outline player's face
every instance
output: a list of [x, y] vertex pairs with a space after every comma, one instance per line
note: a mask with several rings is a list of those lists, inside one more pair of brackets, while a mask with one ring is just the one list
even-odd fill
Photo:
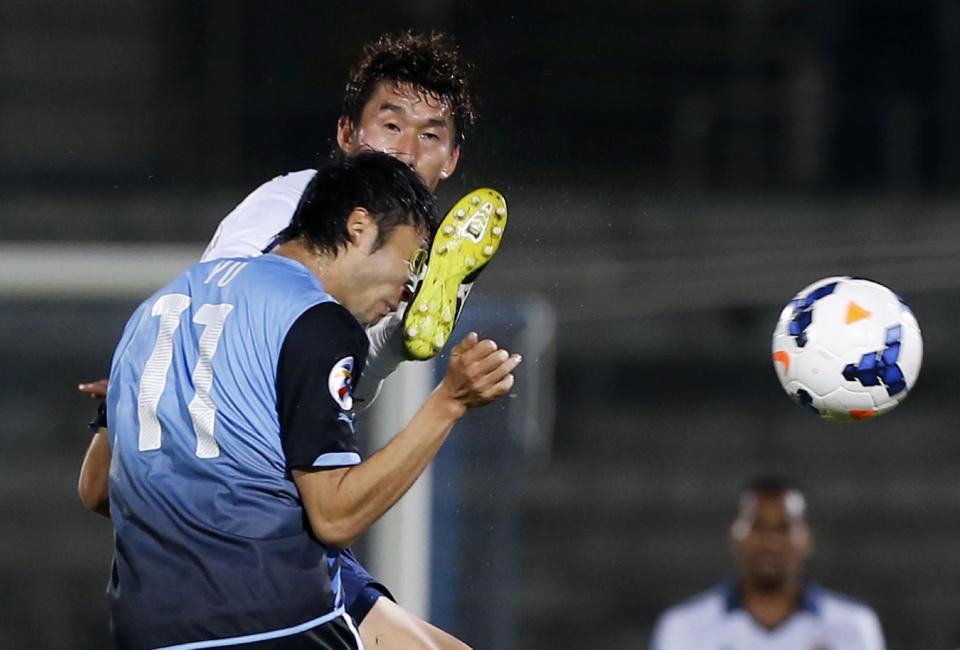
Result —
[[422, 252], [426, 246], [426, 233], [419, 231], [412, 225], [405, 224], [395, 227], [385, 243], [375, 250], [376, 227], [362, 240], [354, 251], [351, 278], [352, 289], [349, 293], [348, 303], [343, 303], [363, 325], [373, 324], [388, 314], [397, 310], [399, 304], [405, 297], [412, 274], [411, 264], [422, 257]]
[[343, 151], [350, 154], [363, 147], [387, 153], [403, 161], [416, 171], [427, 186], [434, 191], [441, 180], [453, 173], [459, 158], [459, 148], [453, 144], [454, 124], [449, 109], [445, 104], [407, 84], [381, 81], [364, 107], [358, 124], [353, 125], [343, 116], [338, 123], [337, 141]]
[[803, 565], [810, 552], [811, 537], [804, 513], [805, 507], [802, 495], [795, 491], [789, 491], [783, 494], [746, 495], [742, 500], [739, 516], [730, 529], [737, 557], [738, 571], [741, 580], [752, 587], [765, 591], [778, 590], [801, 579], [803, 572]]

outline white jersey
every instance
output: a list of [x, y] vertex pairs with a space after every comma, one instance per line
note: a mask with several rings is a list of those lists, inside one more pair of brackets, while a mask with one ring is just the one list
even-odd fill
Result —
[[878, 618], [872, 609], [866, 605], [811, 585], [806, 586], [801, 607], [777, 628], [770, 630], [758, 623], [740, 604], [735, 587], [727, 583], [666, 611], [656, 623], [651, 650], [884, 650], [885, 645]]
[[306, 187], [315, 175], [317, 170], [308, 169], [279, 176], [261, 185], [249, 195], [222, 220], [201, 258], [202, 262], [224, 257], [253, 257], [263, 254], [276, 235], [289, 225]]

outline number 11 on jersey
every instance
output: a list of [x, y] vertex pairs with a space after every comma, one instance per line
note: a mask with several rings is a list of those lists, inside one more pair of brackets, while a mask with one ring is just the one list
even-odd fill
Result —
[[[144, 368], [138, 394], [138, 412], [140, 425], [138, 439], [138, 448], [141, 452], [159, 449], [162, 442], [161, 427], [157, 413], [159, 403], [173, 358], [174, 336], [180, 324], [181, 315], [190, 306], [191, 298], [183, 294], [168, 294], [158, 298], [152, 307], [151, 316], [160, 318], [156, 344]], [[219, 448], [214, 436], [215, 415], [217, 410], [209, 394], [214, 378], [212, 360], [223, 332], [224, 324], [235, 306], [224, 304], [203, 304], [195, 313], [191, 322], [205, 326], [198, 343], [199, 359], [191, 376], [196, 392], [188, 407], [197, 440], [196, 455], [201, 458], [214, 458], [219, 456]]]

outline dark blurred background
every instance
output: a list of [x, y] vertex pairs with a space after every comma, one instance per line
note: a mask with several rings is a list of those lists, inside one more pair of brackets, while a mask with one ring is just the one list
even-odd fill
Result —
[[[386, 31], [440, 29], [453, 35], [474, 67], [482, 117], [476, 136], [465, 144], [459, 171], [439, 192], [444, 205], [475, 185], [492, 185], [507, 195], [512, 215], [506, 244], [476, 290], [488, 301], [525, 296], [547, 300], [556, 315], [555, 359], [547, 366], [556, 394], [555, 417], [544, 418], [543, 443], [517, 468], [510, 545], [518, 561], [500, 587], [474, 594], [510, 608], [502, 648], [644, 648], [658, 612], [726, 577], [732, 569], [725, 537], [740, 485], [758, 470], [782, 469], [806, 486], [818, 541], [811, 574], [824, 584], [875, 606], [892, 649], [952, 649], [960, 644], [960, 494], [955, 331], [960, 307], [960, 227], [956, 189], [960, 176], [960, 8], [956, 0], [659, 0], [579, 3], [419, 2], [4, 0], [0, 5], [0, 525], [0, 646], [14, 648], [104, 648], [110, 525], [81, 509], [74, 487], [93, 405], [75, 394], [76, 381], [103, 377], [124, 320], [146, 292], [91, 288], [82, 275], [152, 264], [152, 256], [197, 257], [219, 221], [252, 187], [279, 173], [317, 165], [329, 153], [348, 69], [363, 43]], [[915, 311], [926, 339], [925, 365], [915, 393], [890, 416], [850, 427], [821, 422], [789, 403], [769, 363], [770, 336], [782, 305], [809, 282], [835, 273], [866, 276], [895, 288]], [[470, 474], [474, 490], [494, 500], [505, 497]], [[528, 359], [526, 372], [547, 372]]]

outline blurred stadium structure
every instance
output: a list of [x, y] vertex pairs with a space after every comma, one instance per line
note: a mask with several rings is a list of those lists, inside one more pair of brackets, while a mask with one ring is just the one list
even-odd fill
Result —
[[[710, 585], [729, 570], [724, 536], [738, 485], [758, 468], [783, 468], [806, 485], [819, 544], [812, 571], [820, 581], [871, 602], [880, 614], [891, 650], [960, 646], [960, 489], [955, 409], [960, 351], [955, 334], [960, 308], [960, 65], [960, 5], [953, 1], [650, 0], [632, 5], [605, 0], [578, 10], [549, 2], [464, 4], [441, 0], [388, 4], [245, 0], [69, 3], [62, 0], [5, 0], [0, 6], [0, 411], [0, 646], [14, 648], [102, 648], [105, 643], [104, 585], [111, 541], [107, 524], [83, 511], [73, 492], [91, 406], [75, 395], [74, 384], [103, 375], [123, 323], [152, 280], [157, 286], [198, 255], [218, 220], [257, 183], [278, 172], [308, 167], [328, 152], [346, 71], [360, 43], [386, 30], [439, 28], [453, 33], [475, 66], [484, 119], [442, 201], [481, 183], [502, 189], [511, 204], [511, 230], [502, 252], [477, 289], [485, 301], [541, 295], [556, 311], [556, 415], [551, 448], [515, 468], [519, 527], [506, 542], [516, 550], [515, 574], [505, 593], [491, 592], [482, 562], [457, 567], [459, 575], [477, 574], [476, 600], [511, 604], [510, 635], [495, 648], [644, 647], [655, 615], [667, 605]], [[840, 427], [812, 419], [782, 396], [769, 363], [769, 336], [783, 302], [812, 280], [835, 273], [863, 275], [890, 285], [907, 298], [923, 328], [928, 355], [915, 393], [894, 414], [863, 426]], [[462, 491], [489, 495], [489, 476], [465, 470]]]

